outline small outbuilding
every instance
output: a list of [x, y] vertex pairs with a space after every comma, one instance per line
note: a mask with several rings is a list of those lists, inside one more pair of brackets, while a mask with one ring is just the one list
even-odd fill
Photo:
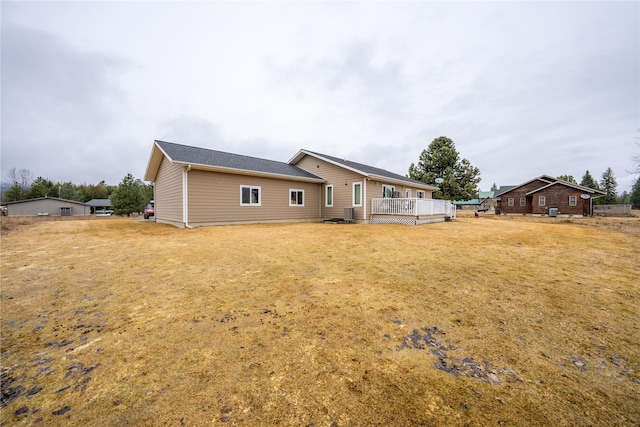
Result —
[[478, 192], [478, 197], [470, 200], [460, 201], [455, 201], [454, 203], [458, 209], [468, 210], [489, 211], [494, 211], [497, 203], [494, 197], [494, 191], [487, 191], [483, 192]]
[[90, 206], [92, 214], [97, 212], [98, 211], [104, 211], [111, 210], [112, 208], [110, 199], [93, 199], [89, 201], [86, 204]]
[[72, 216], [89, 215], [91, 212], [91, 208], [88, 204], [76, 201], [67, 200], [53, 197], [43, 197], [41, 198], [30, 199], [6, 203], [7, 213], [8, 216]]

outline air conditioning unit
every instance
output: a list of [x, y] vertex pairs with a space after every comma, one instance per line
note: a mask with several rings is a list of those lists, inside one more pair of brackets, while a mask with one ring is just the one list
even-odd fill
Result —
[[344, 221], [347, 222], [353, 222], [354, 218], [354, 208], [352, 207], [345, 207], [344, 210]]
[[549, 216], [552, 217], [557, 217], [558, 215], [558, 208], [549, 208]]

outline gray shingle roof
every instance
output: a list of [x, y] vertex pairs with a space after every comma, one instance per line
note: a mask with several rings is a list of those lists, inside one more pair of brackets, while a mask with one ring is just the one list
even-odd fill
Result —
[[397, 180], [404, 181], [411, 184], [424, 186], [425, 182], [418, 181], [399, 174], [394, 173], [383, 169], [335, 157], [307, 150], [308, 153], [330, 160], [335, 163], [337, 163], [346, 167], [360, 171], [366, 174], [370, 174]]
[[321, 178], [293, 165], [286, 163], [242, 155], [208, 149], [189, 146], [156, 140], [157, 145], [161, 148], [172, 161], [188, 164], [200, 165], [217, 167], [271, 174], [302, 178], [323, 180]]

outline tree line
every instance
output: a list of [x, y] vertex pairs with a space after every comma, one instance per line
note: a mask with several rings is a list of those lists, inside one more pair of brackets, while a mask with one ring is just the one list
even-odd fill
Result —
[[124, 215], [143, 211], [146, 204], [153, 198], [154, 190], [152, 184], [147, 184], [128, 173], [118, 185], [107, 185], [103, 180], [97, 184], [76, 184], [69, 182], [53, 181], [39, 176], [34, 179], [33, 174], [29, 169], [17, 169], [13, 167], [7, 174], [6, 178], [8, 187], [2, 190], [1, 199], [2, 203], [12, 202], [47, 197], [52, 197], [84, 203], [94, 199], [109, 199], [115, 214]]
[[635, 182], [630, 192], [624, 191], [620, 194], [617, 193], [617, 183], [613, 169], [609, 167], [602, 173], [600, 181], [595, 180], [588, 169], [578, 183], [573, 175], [560, 175], [557, 178], [568, 182], [597, 190], [603, 191], [605, 195], [594, 200], [594, 204], [598, 205], [619, 204], [632, 204], [633, 209], [640, 209], [640, 176]]
[[[454, 142], [448, 137], [442, 136], [434, 139], [430, 145], [421, 153], [417, 164], [411, 163], [409, 170], [408, 177], [440, 188], [432, 194], [434, 199], [459, 200], [470, 200], [476, 198], [479, 192], [480, 170], [472, 165], [466, 158], [461, 158], [460, 153], [456, 150]], [[596, 180], [587, 169], [579, 184], [572, 175], [561, 175], [556, 178], [572, 183], [605, 192], [605, 196], [594, 199], [594, 204], [632, 204], [634, 209], [640, 209], [640, 176], [635, 182], [630, 192], [624, 191], [618, 196], [617, 189], [617, 182], [613, 170], [609, 167], [603, 172], [600, 181]], [[634, 158], [635, 172], [640, 174], [640, 155]], [[498, 189], [497, 185], [494, 183], [490, 191], [494, 191]]]
[[[115, 214], [127, 214], [144, 211], [144, 206], [154, 197], [153, 185], [147, 184], [128, 173], [117, 186], [106, 185], [104, 180], [97, 184], [83, 184], [77, 185], [70, 182], [54, 182], [39, 176], [34, 179], [30, 170], [13, 168], [6, 174], [10, 187], [2, 192], [2, 203], [45, 197], [56, 197], [85, 203], [93, 199], [110, 199]], [[435, 139], [420, 155], [418, 164], [410, 163], [408, 177], [438, 187], [433, 194], [433, 199], [460, 200], [469, 200], [475, 198], [479, 192], [480, 170], [474, 166], [456, 150], [454, 142], [448, 137], [442, 136]], [[637, 178], [630, 192], [624, 191], [621, 195], [617, 195], [617, 184], [613, 170], [609, 167], [603, 172], [600, 181], [595, 180], [587, 169], [579, 184], [572, 175], [561, 175], [556, 177], [565, 181], [605, 192], [605, 196], [595, 199], [595, 204], [632, 204], [633, 209], [640, 209], [640, 177]], [[635, 172], [640, 174], [640, 155], [634, 158]], [[495, 182], [490, 190], [495, 191], [497, 187]]]

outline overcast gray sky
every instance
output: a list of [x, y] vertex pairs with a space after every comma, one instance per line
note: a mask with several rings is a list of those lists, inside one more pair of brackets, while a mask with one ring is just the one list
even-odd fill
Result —
[[640, 2], [365, 2], [1, 2], [2, 35], [1, 162], [3, 180], [11, 167], [30, 169], [34, 175], [57, 181], [118, 184], [127, 173], [142, 178], [155, 139], [288, 162], [302, 147], [404, 174], [436, 136], [449, 136], [462, 156], [481, 170], [480, 188], [487, 191], [494, 182], [500, 185], [517, 184], [540, 175], [572, 174], [579, 181], [587, 168], [598, 180], [607, 167], [614, 168], [619, 192], [631, 190], [633, 159], [640, 151]]

